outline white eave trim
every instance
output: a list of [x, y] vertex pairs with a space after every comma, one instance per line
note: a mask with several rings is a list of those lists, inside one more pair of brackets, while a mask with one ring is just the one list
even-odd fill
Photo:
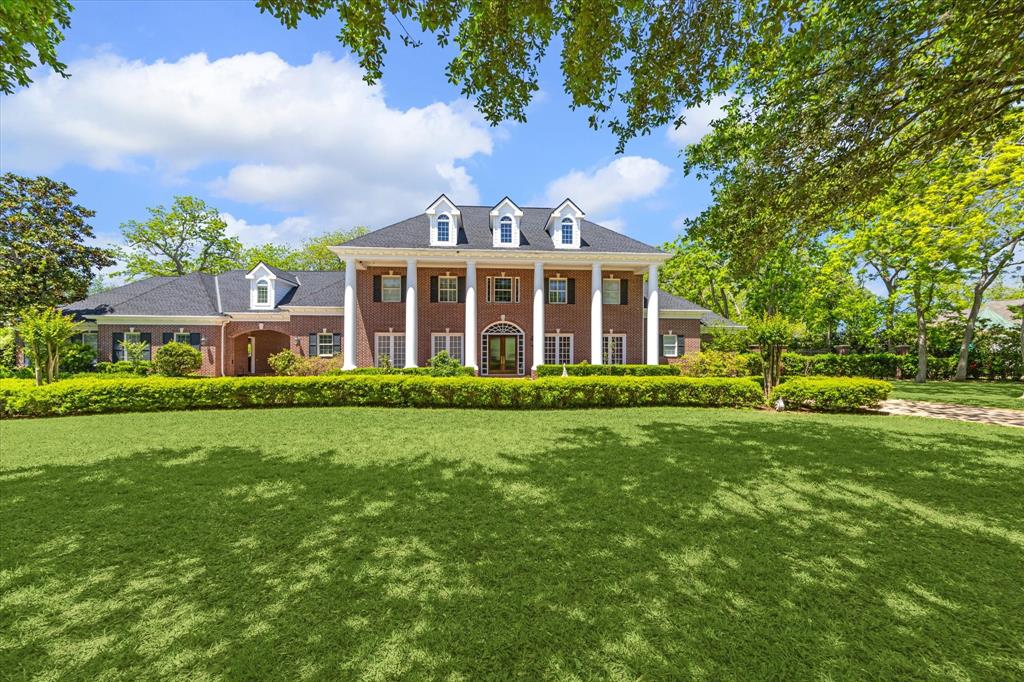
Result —
[[552, 251], [542, 251], [517, 248], [485, 249], [463, 249], [446, 247], [444, 252], [440, 252], [439, 248], [394, 248], [339, 246], [331, 246], [330, 250], [341, 258], [348, 257], [359, 259], [377, 258], [397, 260], [411, 258], [416, 258], [425, 262], [435, 259], [439, 261], [451, 262], [454, 257], [461, 261], [475, 261], [479, 263], [490, 261], [509, 261], [573, 263], [590, 264], [595, 262], [625, 264], [657, 264], [665, 262], [673, 256], [663, 252], [633, 253], [625, 252], [595, 252], [563, 249]]
[[279, 309], [287, 312], [293, 315], [344, 315], [344, 306], [279, 306]]
[[85, 316], [88, 320], [93, 320], [99, 325], [109, 324], [166, 325], [217, 325], [226, 321], [223, 316], [175, 315], [122, 315], [111, 314], [107, 315]]
[[[659, 310], [659, 319], [701, 319], [705, 315], [707, 311], [701, 310]], [[644, 310], [644, 317], [647, 318], [647, 307]]]

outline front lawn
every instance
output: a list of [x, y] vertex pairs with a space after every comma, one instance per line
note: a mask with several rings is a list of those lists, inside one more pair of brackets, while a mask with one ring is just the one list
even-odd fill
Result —
[[1024, 431], [925, 419], [668, 408], [536, 412], [324, 408], [132, 414], [0, 422], [0, 668], [6, 677], [68, 679], [181, 677], [374, 679], [591, 678], [663, 679], [1018, 678], [1024, 675], [1024, 505]]
[[1024, 400], [1020, 399], [1024, 391], [1024, 382], [994, 382], [972, 381], [963, 382], [943, 381], [931, 381], [921, 384], [905, 381], [892, 381], [893, 389], [889, 397], [895, 399], [916, 400], [973, 406], [1007, 408], [1024, 410]]

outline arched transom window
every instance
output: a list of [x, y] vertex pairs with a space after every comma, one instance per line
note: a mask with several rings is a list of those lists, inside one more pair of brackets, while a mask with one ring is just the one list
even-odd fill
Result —
[[573, 242], [573, 232], [574, 224], [572, 218], [564, 218], [561, 222], [561, 243], [564, 245], [571, 245]]
[[499, 235], [499, 242], [505, 244], [511, 244], [513, 240], [513, 222], [511, 217], [507, 216], [501, 218], [499, 225], [500, 234]]
[[450, 239], [450, 219], [448, 215], [442, 214], [437, 219], [437, 241], [442, 242], [448, 242]]

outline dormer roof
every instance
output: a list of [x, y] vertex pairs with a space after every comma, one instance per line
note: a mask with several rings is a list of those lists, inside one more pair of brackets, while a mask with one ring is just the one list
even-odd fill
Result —
[[431, 216], [441, 212], [445, 212], [450, 213], [456, 216], [460, 214], [459, 207], [444, 194], [442, 193], [438, 198], [427, 207], [424, 212], [426, 215]]
[[264, 277], [278, 281], [293, 287], [298, 285], [295, 277], [291, 273], [266, 264], [261, 261], [245, 275], [246, 279], [255, 279]]
[[516, 205], [508, 196], [506, 196], [494, 206], [490, 212], [491, 217], [496, 217], [503, 213], [503, 211], [509, 211], [518, 218], [523, 216], [523, 212], [521, 208]]
[[571, 199], [567, 198], [564, 201], [551, 211], [550, 218], [561, 217], [566, 213], [567, 208], [572, 210], [575, 214], [575, 216], [581, 219], [586, 215]]

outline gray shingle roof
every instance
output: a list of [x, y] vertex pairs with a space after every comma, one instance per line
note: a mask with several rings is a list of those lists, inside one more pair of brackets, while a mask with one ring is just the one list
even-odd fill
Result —
[[[702, 326], [713, 326], [739, 328], [744, 328], [744, 326], [705, 308], [686, 299], [667, 292], [659, 287], [659, 311], [695, 311], [703, 313], [700, 318]], [[645, 282], [645, 308], [647, 303]]]
[[[220, 314], [217, 305], [217, 289], [219, 284], [222, 311], [226, 313], [250, 311], [250, 282], [245, 278], [246, 270], [231, 270], [215, 277], [204, 273], [194, 273], [180, 277], [152, 277], [92, 295], [81, 301], [65, 306], [64, 310], [78, 317], [98, 315], [188, 315], [211, 316]], [[281, 301], [280, 306], [341, 306], [343, 302], [344, 271], [316, 271], [302, 272], [275, 270], [275, 275], [289, 283], [297, 283]]]
[[[399, 222], [378, 229], [344, 243], [343, 246], [386, 248], [434, 248], [440, 250], [449, 250], [453, 247], [430, 247], [429, 218], [423, 213]], [[621, 234], [592, 222], [583, 219], [580, 226], [581, 245], [579, 250], [606, 253], [658, 253], [659, 249]], [[493, 249], [493, 243], [490, 219], [491, 206], [458, 206], [461, 213], [461, 223], [457, 238], [457, 249]], [[520, 222], [520, 250], [556, 251], [553, 241], [546, 229], [547, 221], [554, 208], [525, 207]]]

